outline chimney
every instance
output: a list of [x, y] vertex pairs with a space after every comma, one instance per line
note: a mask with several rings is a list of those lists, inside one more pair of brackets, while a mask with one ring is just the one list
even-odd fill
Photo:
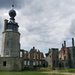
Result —
[[66, 41], [64, 41], [64, 47], [66, 47]]
[[33, 50], [35, 50], [35, 47], [33, 47]]
[[6, 26], [8, 22], [8, 20], [6, 18], [4, 21], [4, 32], [6, 30]]
[[62, 47], [63, 49], [63, 45], [62, 43]]
[[72, 46], [74, 49], [74, 38], [72, 38]]

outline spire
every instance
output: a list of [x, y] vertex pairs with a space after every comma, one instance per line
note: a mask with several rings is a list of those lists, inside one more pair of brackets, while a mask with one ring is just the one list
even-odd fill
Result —
[[13, 1], [12, 8], [13, 10], [14, 8], [14, 3]]

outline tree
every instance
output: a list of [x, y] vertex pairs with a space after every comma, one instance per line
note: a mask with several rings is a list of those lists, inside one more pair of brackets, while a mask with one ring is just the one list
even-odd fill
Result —
[[45, 53], [46, 57], [51, 53], [51, 49], [49, 49], [48, 53]]

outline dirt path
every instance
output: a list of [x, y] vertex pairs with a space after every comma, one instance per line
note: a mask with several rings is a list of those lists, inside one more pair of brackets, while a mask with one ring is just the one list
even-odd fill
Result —
[[47, 72], [42, 72], [45, 73], [53, 73], [60, 74], [58, 73], [62, 74], [71, 75], [75, 75], [75, 73], [64, 72], [54, 71], [51, 71]]

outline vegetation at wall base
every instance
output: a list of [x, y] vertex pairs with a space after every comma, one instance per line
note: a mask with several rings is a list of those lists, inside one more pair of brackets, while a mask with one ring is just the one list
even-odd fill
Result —
[[42, 68], [37, 68], [37, 70], [42, 71], [52, 71], [53, 69], [49, 67], [44, 68], [46, 67], [44, 67], [40, 67]]
[[43, 67], [39, 67], [31, 68], [27, 68], [25, 67], [23, 71], [52, 71], [53, 69], [49, 67], [45, 67], [47, 68]]

